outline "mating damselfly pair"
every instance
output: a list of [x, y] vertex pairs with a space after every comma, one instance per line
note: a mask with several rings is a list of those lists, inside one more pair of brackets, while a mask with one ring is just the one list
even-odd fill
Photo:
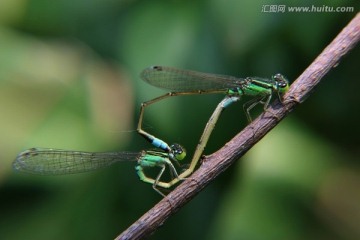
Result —
[[[251, 122], [250, 110], [258, 104], [263, 104], [266, 111], [274, 94], [281, 102], [281, 96], [289, 89], [289, 83], [282, 74], [276, 74], [270, 79], [254, 77], [238, 78], [230, 76], [204, 73], [161, 66], [153, 66], [144, 70], [141, 74], [142, 79], [152, 85], [161, 88], [172, 91], [168, 93], [141, 104], [140, 112], [137, 130], [139, 134], [152, 144], [156, 149], [148, 150], [144, 150], [137, 153], [129, 152], [105, 152], [101, 153], [73, 151], [41, 148], [32, 148], [19, 153], [13, 164], [14, 169], [24, 172], [45, 175], [53, 175], [77, 173], [84, 172], [106, 167], [116, 162], [123, 161], [137, 161], [136, 171], [141, 181], [152, 184], [155, 190], [164, 196], [164, 195], [157, 187], [169, 188], [192, 174], [206, 146], [212, 132], [219, 117], [224, 109], [233, 103], [239, 101], [242, 96], [246, 95], [252, 97], [251, 101], [246, 102], [243, 106], [246, 115], [249, 122]], [[145, 108], [150, 105], [172, 96], [176, 96], [200, 94], [212, 94], [214, 93], [221, 93], [226, 95], [224, 99], [219, 103], [206, 125], [192, 159], [188, 168], [182, 170], [181, 174], [178, 173], [174, 165], [185, 158], [186, 154], [185, 149], [179, 144], [170, 144], [150, 134], [142, 129]], [[145, 174], [144, 169], [155, 167], [160, 167], [160, 172], [155, 178], [149, 177]], [[166, 169], [167, 165], [173, 178], [168, 182], [161, 181], [161, 177]]]

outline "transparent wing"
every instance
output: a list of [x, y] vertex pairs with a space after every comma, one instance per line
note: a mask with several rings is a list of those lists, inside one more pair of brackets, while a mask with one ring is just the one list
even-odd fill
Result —
[[118, 161], [129, 160], [136, 160], [142, 153], [120, 152], [106, 152], [100, 153], [72, 151], [54, 149], [36, 148], [32, 148], [18, 154], [18, 155], [13, 163], [13, 168], [18, 171], [44, 175], [53, 175], [68, 174], [84, 172], [106, 167]]
[[145, 81], [154, 86], [172, 91], [181, 91], [181, 92], [202, 90], [205, 91], [216, 91], [223, 90], [225, 91], [230, 88], [238, 87], [244, 83], [245, 79], [230, 76], [197, 72], [188, 70], [183, 70], [171, 67], [157, 66], [153, 66], [143, 70], [141, 74], [141, 78]]

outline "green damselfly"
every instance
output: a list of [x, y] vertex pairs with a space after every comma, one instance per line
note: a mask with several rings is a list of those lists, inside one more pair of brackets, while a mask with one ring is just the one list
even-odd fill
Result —
[[[169, 188], [184, 179], [192, 173], [195, 168], [198, 161], [201, 157], [204, 149], [213, 130], [218, 119], [225, 107], [239, 99], [238, 97], [226, 96], [217, 106], [205, 128], [194, 154], [189, 168], [185, 170], [179, 175], [176, 170], [173, 163], [177, 163], [185, 158], [186, 152], [184, 148], [178, 144], [173, 144], [169, 146], [165, 142], [163, 146], [168, 146], [169, 149], [163, 150], [144, 150], [140, 152], [90, 152], [74, 151], [44, 148], [31, 148], [20, 153], [18, 155], [13, 163], [13, 168], [17, 171], [34, 174], [45, 175], [60, 175], [80, 173], [107, 167], [119, 161], [138, 161], [135, 169], [141, 181], [152, 184], [154, 190], [164, 196], [164, 194], [156, 187]], [[155, 179], [145, 176], [144, 168], [160, 167], [161, 169], [159, 173]], [[167, 182], [160, 181], [161, 177], [165, 170], [166, 166], [168, 166], [173, 177], [171, 181]]]
[[222, 93], [231, 96], [241, 96], [245, 95], [255, 97], [250, 101], [245, 103], [244, 108], [248, 121], [251, 122], [250, 110], [258, 104], [260, 103], [264, 104], [264, 111], [267, 108], [273, 94], [277, 95], [279, 100], [281, 101], [281, 94], [285, 93], [289, 88], [289, 84], [286, 78], [280, 74], [275, 74], [271, 79], [255, 77], [239, 78], [230, 76], [197, 72], [196, 71], [184, 70], [171, 67], [157, 66], [153, 66], [143, 70], [140, 77], [146, 82], [154, 86], [172, 91], [142, 104], [142, 109], [149, 105], [168, 97], [182, 95], [203, 94]]
[[[288, 81], [282, 74], [276, 74], [269, 79], [256, 77], [239, 78], [230, 76], [205, 73], [162, 66], [153, 66], [143, 70], [140, 77], [146, 82], [154, 86], [172, 91], [163, 95], [141, 104], [140, 112], [137, 130], [141, 135], [155, 146], [160, 148], [166, 150], [167, 144], [163, 141], [155, 137], [142, 129], [145, 108], [150, 105], [169, 97], [185, 95], [206, 94], [221, 93], [226, 95], [225, 99], [220, 102], [208, 122], [195, 152], [189, 168], [179, 176], [184, 178], [191, 174], [200, 158], [209, 138], [222, 111], [234, 102], [239, 101], [241, 97], [245, 95], [254, 98], [247, 102], [243, 106], [248, 122], [252, 121], [249, 111], [259, 104], [263, 104], [265, 112], [274, 93], [282, 103], [281, 95], [285, 93], [289, 87]], [[179, 180], [173, 179], [170, 184], [175, 184]]]
[[184, 95], [222, 93], [228, 96], [234, 96], [240, 97], [244, 95], [255, 97], [243, 105], [248, 121], [251, 122], [250, 110], [260, 103], [264, 105], [264, 110], [266, 110], [274, 93], [281, 102], [281, 94], [285, 93], [289, 88], [289, 84], [286, 78], [280, 74], [276, 74], [270, 79], [255, 77], [239, 78], [230, 76], [197, 72], [196, 71], [184, 70], [171, 67], [157, 66], [152, 66], [142, 71], [141, 78], [146, 82], [154, 86], [172, 91], [161, 96], [141, 104], [138, 126], [137, 131], [155, 146], [165, 150], [169, 147], [165, 142], [149, 134], [142, 129], [142, 124], [144, 116], [144, 111], [146, 107], [159, 101], [169, 97]]
[[[21, 172], [44, 175], [59, 175], [80, 173], [107, 167], [119, 161], [136, 161], [137, 163], [135, 169], [141, 181], [152, 184], [154, 190], [161, 194], [162, 196], [166, 196], [156, 187], [170, 188], [172, 185], [159, 181], [167, 166], [169, 167], [171, 175], [178, 179], [179, 176], [173, 164], [173, 163], [184, 158], [185, 151], [178, 143], [170, 146], [171, 150], [170, 152], [166, 152], [158, 150], [145, 150], [137, 153], [135, 152], [92, 152], [72, 151], [56, 149], [42, 148], [32, 148], [19, 153], [12, 165], [14, 169]], [[149, 177], [145, 174], [144, 169], [154, 167], [160, 167], [161, 169], [159, 173], [155, 179]]]

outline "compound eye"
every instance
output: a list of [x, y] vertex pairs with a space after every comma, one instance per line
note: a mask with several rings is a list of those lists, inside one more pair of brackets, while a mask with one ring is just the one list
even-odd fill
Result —
[[282, 74], [278, 73], [273, 76], [273, 80], [275, 80], [277, 84], [277, 85], [280, 89], [280, 91], [287, 91], [287, 90], [289, 87], [288, 81], [287, 80]]
[[184, 148], [179, 144], [172, 144], [170, 147], [174, 156], [176, 159], [177, 160], [181, 161], [182, 160], [186, 157], [186, 152], [185, 148]]
[[274, 75], [273, 78], [275, 81], [280, 82], [286, 82], [285, 78], [282, 74], [278, 73]]

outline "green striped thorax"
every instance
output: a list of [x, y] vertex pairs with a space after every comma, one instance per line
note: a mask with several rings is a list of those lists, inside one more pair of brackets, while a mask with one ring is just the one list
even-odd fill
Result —
[[243, 81], [239, 82], [239, 87], [233, 88], [228, 90], [228, 95], [246, 95], [251, 96], [272, 95], [273, 93], [282, 94], [286, 92], [289, 88], [289, 83], [287, 79], [280, 73], [276, 74], [270, 79], [254, 77], [246, 77]]

